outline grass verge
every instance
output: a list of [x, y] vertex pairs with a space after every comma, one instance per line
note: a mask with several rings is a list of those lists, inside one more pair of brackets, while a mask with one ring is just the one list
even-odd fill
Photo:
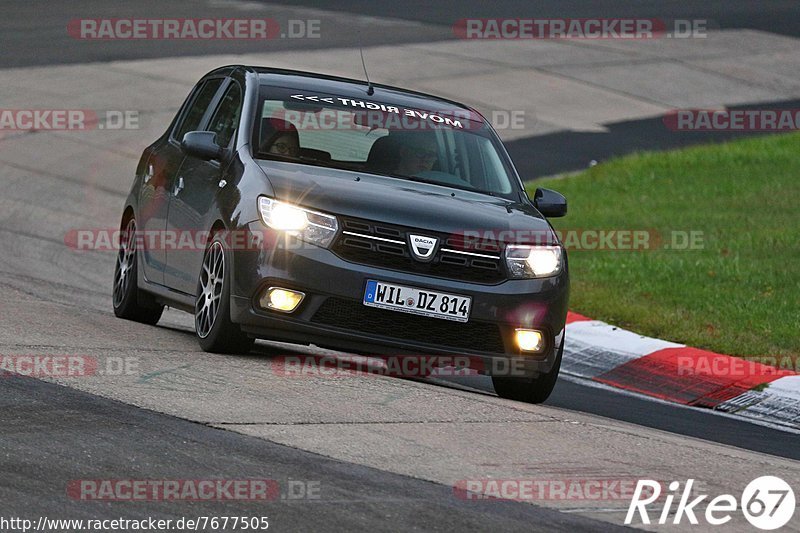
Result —
[[[569, 177], [540, 180], [527, 184], [531, 195], [537, 186], [561, 191], [568, 199], [569, 213], [565, 218], [552, 220], [554, 227], [563, 232], [569, 252], [572, 285], [570, 309], [640, 333], [732, 355], [790, 357], [800, 356], [800, 133], [757, 137], [739, 141], [666, 152], [636, 154], [609, 161]], [[579, 241], [568, 242], [583, 230], [612, 230], [648, 230], [650, 250], [583, 250]], [[698, 249], [673, 249], [682, 244], [689, 232], [701, 232], [703, 242]]]

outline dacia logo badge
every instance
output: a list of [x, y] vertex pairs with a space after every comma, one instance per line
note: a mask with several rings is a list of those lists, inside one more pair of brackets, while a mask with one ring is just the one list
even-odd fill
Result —
[[409, 234], [408, 238], [413, 257], [421, 262], [429, 261], [433, 258], [438, 240], [437, 238], [420, 235]]

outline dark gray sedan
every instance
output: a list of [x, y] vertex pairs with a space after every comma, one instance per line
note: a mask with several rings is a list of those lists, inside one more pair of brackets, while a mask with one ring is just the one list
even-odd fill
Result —
[[545, 217], [565, 215], [567, 202], [559, 193], [539, 188], [531, 200], [499, 139], [489, 124], [474, 110], [452, 101], [392, 87], [310, 73], [257, 67], [227, 66], [208, 73], [196, 85], [163, 135], [143, 152], [121, 219], [122, 240], [115, 269], [113, 303], [116, 316], [155, 325], [166, 305], [194, 313], [197, 338], [204, 350], [223, 353], [248, 352], [256, 337], [381, 355], [460, 354], [480, 363], [480, 372], [491, 375], [499, 396], [531, 402], [545, 401], [555, 385], [563, 349], [569, 285], [566, 252]]

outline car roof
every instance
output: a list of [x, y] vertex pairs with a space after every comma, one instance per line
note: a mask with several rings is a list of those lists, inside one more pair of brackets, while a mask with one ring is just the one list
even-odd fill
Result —
[[311, 72], [265, 67], [250, 66], [243, 68], [257, 74], [260, 84], [321, 93], [356, 99], [444, 113], [450, 112], [467, 111], [477, 113], [474, 109], [458, 102], [423, 93], [382, 84], [371, 84], [375, 92], [371, 95], [367, 95], [368, 83], [364, 80], [359, 80]]

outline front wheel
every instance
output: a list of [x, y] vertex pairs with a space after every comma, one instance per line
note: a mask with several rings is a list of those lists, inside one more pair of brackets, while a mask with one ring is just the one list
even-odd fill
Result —
[[195, 307], [195, 329], [200, 346], [204, 351], [218, 353], [248, 353], [256, 341], [241, 331], [240, 327], [230, 320], [230, 266], [222, 238], [217, 233], [205, 252], [198, 283]]
[[117, 317], [152, 325], [158, 322], [163, 312], [164, 306], [156, 303], [150, 295], [138, 289], [138, 271], [136, 241], [136, 222], [132, 217], [127, 223], [125, 231], [122, 235], [115, 266], [113, 286], [113, 310]]
[[492, 376], [492, 380], [496, 393], [502, 398], [536, 404], [546, 401], [552, 392], [555, 386], [559, 372], [563, 353], [564, 343], [563, 339], [553, 367], [549, 372], [541, 374], [534, 378], [515, 378], [500, 376]]

